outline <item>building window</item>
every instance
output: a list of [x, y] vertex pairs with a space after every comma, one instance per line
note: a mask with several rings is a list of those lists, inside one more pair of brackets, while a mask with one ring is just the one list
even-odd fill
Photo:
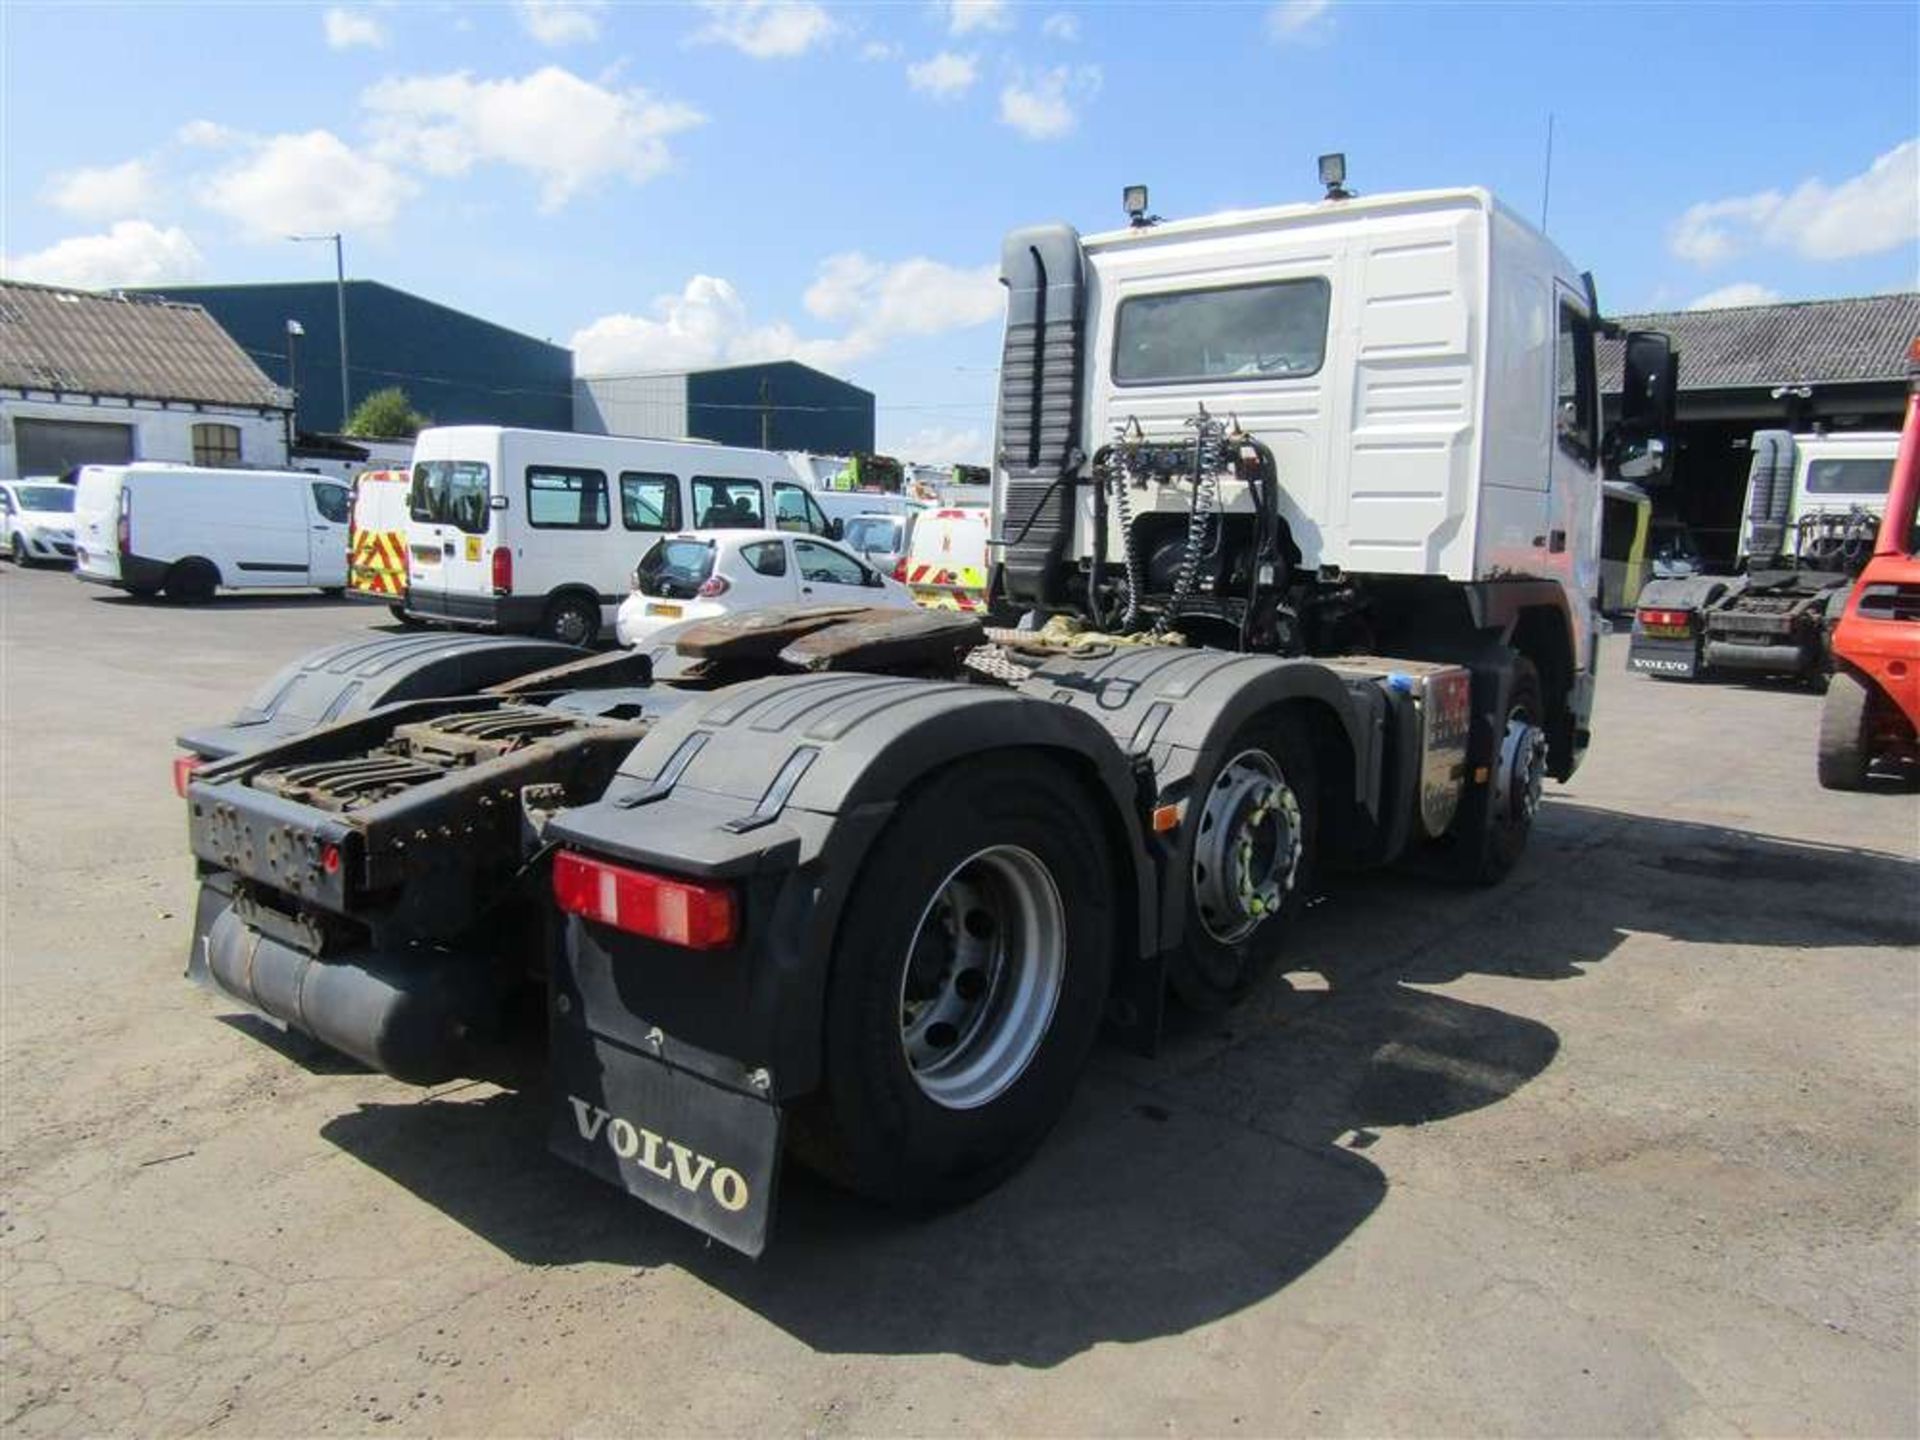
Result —
[[202, 423], [192, 426], [193, 463], [197, 466], [222, 468], [237, 466], [241, 461], [241, 438], [239, 426], [214, 423]]

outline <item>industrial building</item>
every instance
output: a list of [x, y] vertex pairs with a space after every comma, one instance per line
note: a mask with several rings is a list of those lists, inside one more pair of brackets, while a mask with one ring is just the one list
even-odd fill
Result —
[[713, 369], [583, 377], [574, 381], [571, 427], [580, 432], [662, 438], [697, 438], [732, 445], [839, 455], [871, 453], [875, 442], [875, 399], [871, 392], [797, 362], [783, 361]]
[[568, 431], [573, 425], [572, 351], [377, 282], [349, 279], [344, 286], [349, 395], [342, 404], [338, 313], [339, 289], [332, 281], [164, 287], [166, 297], [204, 306], [272, 379], [297, 391], [297, 428], [304, 433], [338, 433], [356, 403], [388, 385], [402, 387], [414, 407], [438, 424], [483, 423]]
[[226, 467], [275, 468], [287, 463], [290, 419], [289, 397], [202, 307], [149, 297], [0, 281], [0, 479], [61, 474], [77, 465], [157, 461]]
[[[1920, 333], [1920, 291], [1882, 295], [1618, 317], [1622, 328], [1659, 330], [1672, 336], [1679, 354], [1678, 446], [1671, 480], [1660, 488], [1655, 507], [1685, 522], [1710, 563], [1725, 567], [1732, 561], [1750, 460], [1749, 439], [1755, 430], [1899, 430], [1905, 410], [1910, 348]], [[1606, 345], [1601, 358], [1601, 384], [1609, 420], [1617, 410], [1622, 347]]]

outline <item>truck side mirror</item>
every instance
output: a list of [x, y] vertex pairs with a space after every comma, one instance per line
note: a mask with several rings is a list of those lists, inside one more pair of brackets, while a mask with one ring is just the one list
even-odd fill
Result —
[[1672, 440], [1677, 408], [1678, 355], [1669, 336], [1654, 331], [1631, 331], [1625, 337], [1620, 417], [1608, 438], [1606, 451], [1607, 471], [1618, 478], [1657, 482], [1670, 477], [1674, 448]]

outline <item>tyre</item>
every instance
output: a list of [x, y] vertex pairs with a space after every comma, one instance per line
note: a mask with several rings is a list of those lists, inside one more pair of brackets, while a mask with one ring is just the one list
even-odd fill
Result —
[[323, 597], [334, 600], [343, 598], [345, 594], [345, 587], [320, 587], [319, 592]]
[[410, 629], [418, 629], [423, 628], [423, 622], [412, 617], [403, 603], [394, 603], [387, 607], [392, 618], [405, 628]]
[[220, 581], [219, 573], [209, 561], [195, 557], [177, 562], [169, 571], [164, 586], [167, 598], [182, 603], [200, 603], [212, 598]]
[[1871, 689], [1854, 673], [1845, 669], [1834, 672], [1823, 702], [1817, 752], [1817, 772], [1820, 785], [1832, 790], [1855, 790], [1864, 788], [1871, 760], [1870, 744], [1874, 695]]
[[1024, 757], [988, 758], [942, 774], [908, 799], [873, 845], [835, 939], [826, 999], [823, 1088], [792, 1117], [795, 1157], [839, 1185], [891, 1206], [926, 1210], [959, 1203], [991, 1189], [1025, 1161], [1064, 1112], [1097, 1035], [1111, 975], [1115, 892], [1102, 825], [1080, 788], [1054, 764]]
[[583, 647], [590, 646], [598, 636], [601, 620], [598, 603], [578, 594], [564, 594], [554, 598], [547, 607], [538, 633], [545, 638]]
[[1308, 898], [1316, 865], [1319, 828], [1318, 790], [1311, 739], [1300, 721], [1279, 714], [1255, 722], [1224, 747], [1221, 764], [1194, 787], [1185, 820], [1192, 836], [1189, 860], [1186, 937], [1168, 960], [1168, 981], [1175, 995], [1195, 1011], [1215, 1012], [1239, 1003], [1274, 965], [1282, 938]]
[[17, 566], [26, 567], [31, 563], [30, 551], [22, 535], [17, 532], [9, 536], [7, 557]]
[[1511, 871], [1523, 854], [1543, 793], [1548, 756], [1543, 692], [1535, 665], [1524, 657], [1514, 656], [1505, 727], [1498, 737], [1487, 783], [1473, 787], [1463, 799], [1449, 842], [1458, 874], [1471, 883], [1489, 885], [1499, 882]]

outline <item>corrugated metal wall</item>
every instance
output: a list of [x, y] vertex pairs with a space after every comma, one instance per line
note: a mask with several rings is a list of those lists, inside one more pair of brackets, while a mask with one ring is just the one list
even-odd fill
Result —
[[868, 391], [795, 362], [773, 362], [718, 370], [640, 375], [583, 377], [575, 384], [574, 427], [585, 432], [667, 438], [693, 437], [730, 445], [842, 455], [873, 450], [875, 429], [874, 396]]
[[[441, 424], [495, 424], [567, 431], [573, 424], [572, 352], [376, 282], [351, 280], [346, 285], [349, 375], [353, 403], [390, 384], [402, 387], [415, 408]], [[298, 427], [311, 432], [339, 430], [343, 413], [340, 396], [335, 287], [330, 281], [292, 284], [166, 287], [153, 292], [203, 305], [274, 382], [289, 384], [286, 320], [298, 320], [306, 332], [297, 342]]]
[[581, 377], [574, 384], [573, 428], [580, 432], [668, 439], [688, 438], [687, 375], [681, 374]]

